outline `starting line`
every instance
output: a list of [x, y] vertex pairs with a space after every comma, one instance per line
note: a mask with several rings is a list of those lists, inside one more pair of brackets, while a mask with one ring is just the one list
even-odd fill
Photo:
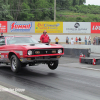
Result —
[[[9, 91], [9, 89], [8, 88], [1, 85], [0, 86], [1, 91], [2, 89], [1, 93], [3, 91], [7, 92], [19, 97], [24, 99], [27, 100], [36, 100], [32, 98], [22, 94], [15, 91]], [[6, 90], [7, 91], [5, 91], [5, 90]]]

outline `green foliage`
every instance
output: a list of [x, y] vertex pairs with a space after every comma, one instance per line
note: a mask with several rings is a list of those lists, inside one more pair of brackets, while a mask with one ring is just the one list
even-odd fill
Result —
[[[0, 0], [0, 20], [3, 21], [13, 21], [11, 20], [18, 21], [53, 21], [54, 19], [54, 0]], [[90, 5], [84, 5], [84, 2], [86, 2], [86, 0], [56, 0], [57, 16], [57, 21], [71, 21], [69, 22], [75, 21], [88, 22], [86, 21], [91, 22], [100, 22], [99, 13], [100, 15], [100, 6]]]
[[7, 0], [5, 0], [5, 4], [3, 0], [0, 0], [0, 20], [3, 21], [9, 20], [13, 20], [13, 18], [10, 14], [9, 9], [10, 11], [10, 5], [8, 5]]

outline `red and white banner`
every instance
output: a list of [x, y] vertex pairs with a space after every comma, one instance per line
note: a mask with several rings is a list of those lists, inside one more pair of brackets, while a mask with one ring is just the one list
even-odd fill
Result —
[[7, 33], [7, 21], [0, 21], [0, 32]]
[[91, 33], [99, 33], [100, 35], [100, 22], [91, 22]]

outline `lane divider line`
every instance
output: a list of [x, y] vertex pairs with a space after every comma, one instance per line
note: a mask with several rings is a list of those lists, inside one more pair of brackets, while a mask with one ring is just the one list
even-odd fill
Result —
[[[95, 68], [88, 68], [88, 67], [73, 67], [74, 68], [88, 69], [88, 70], [100, 71], [100, 69], [95, 69]], [[60, 64], [60, 65], [65, 66], [65, 64]], [[66, 67], [70, 67], [70, 66], [68, 66], [66, 65]], [[72, 66], [71, 67], [72, 67]]]
[[[6, 92], [10, 93], [14, 95], [24, 99], [27, 100], [36, 100], [28, 96], [22, 94], [15, 91], [9, 91], [9, 88], [5, 87], [1, 85], [0, 84], [0, 89], [5, 91]], [[2, 91], [1, 90], [1, 92], [2, 92]]]

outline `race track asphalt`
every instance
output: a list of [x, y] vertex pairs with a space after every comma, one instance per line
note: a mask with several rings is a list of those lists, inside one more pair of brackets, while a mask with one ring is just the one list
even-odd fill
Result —
[[[59, 65], [57, 69], [52, 71], [52, 70], [49, 69], [47, 65], [29, 66], [28, 65], [25, 69], [24, 67], [21, 72], [17, 74], [14, 74], [11, 70], [9, 66], [1, 65], [0, 68], [0, 86], [4, 86], [5, 87], [14, 89], [17, 88], [25, 89], [25, 91], [23, 92], [19, 92], [19, 93], [24, 95], [23, 98], [18, 95], [13, 94], [6, 92], [4, 92], [0, 91], [0, 100], [25, 100], [25, 96], [30, 98], [34, 98], [34, 100], [100, 100], [100, 71], [99, 69], [100, 65], [92, 66], [94, 65], [81, 64], [79, 63], [79, 59], [77, 58], [62, 57], [59, 62]], [[97, 69], [99, 70], [94, 70]]]

